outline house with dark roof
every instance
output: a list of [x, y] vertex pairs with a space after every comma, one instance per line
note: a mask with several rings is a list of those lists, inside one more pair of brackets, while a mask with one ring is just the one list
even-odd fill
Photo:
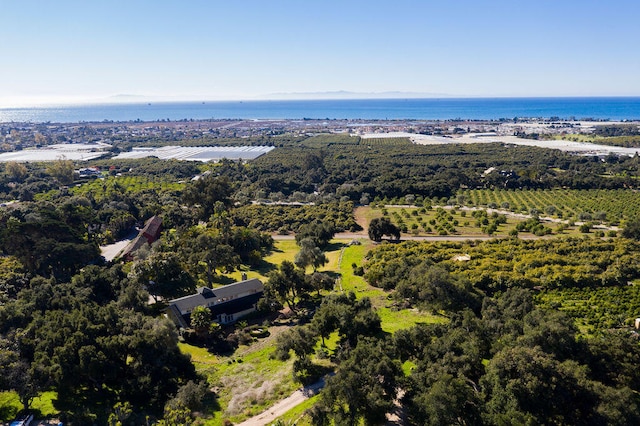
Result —
[[215, 288], [201, 287], [194, 294], [171, 300], [166, 311], [168, 317], [174, 321], [179, 327], [187, 328], [190, 323], [190, 316], [193, 309], [199, 306], [204, 306], [210, 309], [214, 321], [220, 324], [226, 324], [234, 322], [240, 318], [256, 310], [257, 303], [264, 293], [264, 286], [260, 280], [254, 278]]
[[121, 257], [128, 261], [133, 260], [133, 254], [145, 244], [151, 245], [154, 242], [159, 239], [162, 226], [162, 219], [157, 216], [152, 216], [145, 224], [145, 225], [139, 233], [123, 250], [120, 256]]

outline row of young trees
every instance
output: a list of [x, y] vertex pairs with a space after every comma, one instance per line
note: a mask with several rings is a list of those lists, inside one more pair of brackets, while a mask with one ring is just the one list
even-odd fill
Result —
[[234, 209], [233, 214], [235, 222], [255, 229], [267, 232], [293, 232], [298, 233], [301, 226], [306, 225], [320, 219], [325, 226], [332, 224], [333, 232], [352, 231], [358, 231], [362, 229], [353, 218], [354, 202], [329, 202], [315, 205], [248, 205]]

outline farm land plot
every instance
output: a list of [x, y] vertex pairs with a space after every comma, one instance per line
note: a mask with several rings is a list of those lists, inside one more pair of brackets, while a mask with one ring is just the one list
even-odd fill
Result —
[[[395, 206], [391, 207], [372, 207], [368, 209], [364, 208], [357, 213], [368, 224], [373, 218], [388, 217], [392, 223], [400, 228], [403, 236], [408, 237], [438, 237], [455, 236], [477, 238], [490, 236], [499, 237], [508, 237], [519, 223], [526, 221], [528, 217], [487, 213], [463, 207], [444, 208], [440, 207], [429, 208], [410, 206]], [[543, 225], [549, 228], [552, 234], [574, 234], [578, 232], [576, 226], [569, 226], [559, 222], [543, 221]], [[487, 228], [496, 223], [493, 229]], [[521, 235], [528, 235], [523, 230]]]
[[541, 190], [508, 190], [496, 189], [488, 190], [483, 189], [462, 191], [458, 194], [468, 206], [484, 207], [505, 210], [520, 214], [529, 214], [534, 213], [558, 219], [573, 221], [596, 221], [613, 225], [636, 216], [640, 213], [640, 193], [634, 190], [623, 189], [607, 190], [581, 190], [563, 189]]

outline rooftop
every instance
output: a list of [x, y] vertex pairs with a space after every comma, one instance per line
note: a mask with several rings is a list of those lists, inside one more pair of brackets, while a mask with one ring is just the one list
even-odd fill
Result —
[[215, 288], [201, 287], [197, 289], [197, 293], [179, 298], [171, 300], [169, 305], [175, 305], [181, 313], [189, 312], [198, 306], [208, 306], [223, 303], [236, 297], [241, 295], [258, 293], [263, 291], [264, 287], [260, 279], [254, 278]]

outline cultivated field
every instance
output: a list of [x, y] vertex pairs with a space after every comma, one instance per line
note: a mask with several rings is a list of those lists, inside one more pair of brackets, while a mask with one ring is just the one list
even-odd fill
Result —
[[593, 220], [615, 224], [627, 219], [637, 216], [640, 211], [640, 193], [630, 190], [584, 190], [555, 189], [551, 190], [469, 190], [459, 192], [460, 200], [467, 205], [506, 210], [516, 213], [530, 214], [532, 213], [566, 220], [581, 221], [589, 221]]

